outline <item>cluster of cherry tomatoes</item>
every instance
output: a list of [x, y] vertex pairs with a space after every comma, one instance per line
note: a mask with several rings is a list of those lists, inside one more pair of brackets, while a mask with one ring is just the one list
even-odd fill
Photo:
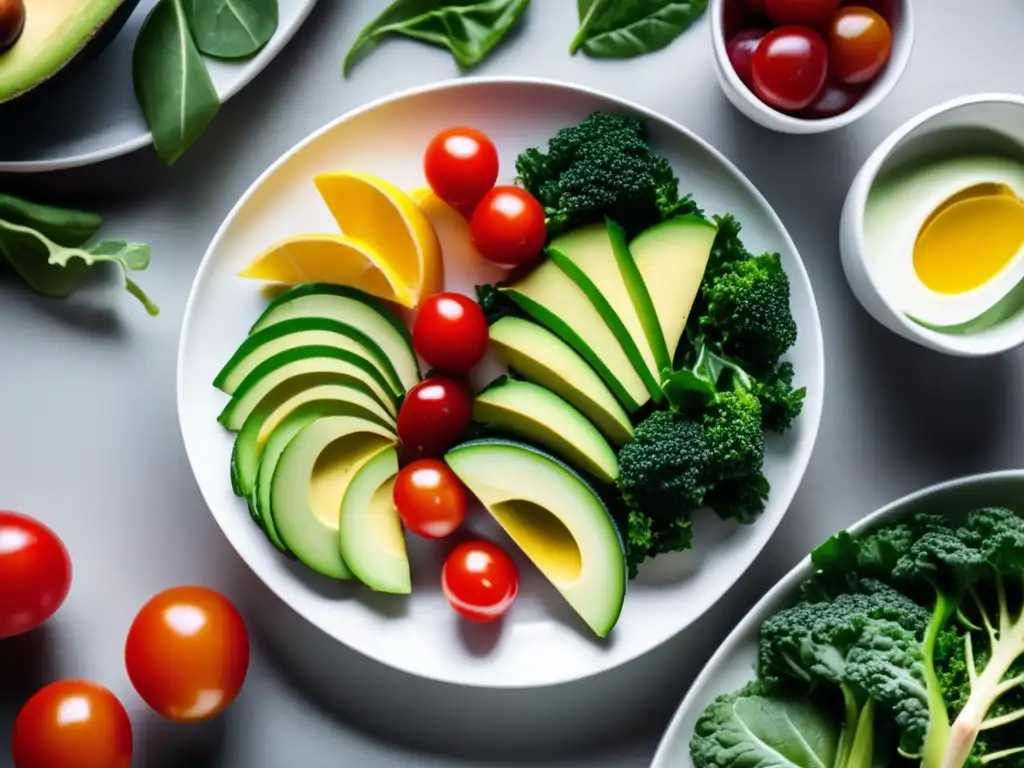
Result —
[[[249, 665], [249, 638], [243, 619], [233, 605], [221, 595], [203, 587], [175, 587], [157, 594], [142, 607], [130, 627], [125, 644], [126, 673], [143, 701], [162, 716], [178, 722], [199, 722], [217, 716], [233, 702], [242, 687]], [[52, 766], [129, 768], [133, 748], [132, 727], [125, 707], [109, 689], [92, 681], [73, 679], [54, 682], [34, 694], [20, 711], [14, 725], [11, 747], [15, 768], [48, 768]], [[68, 550], [53, 530], [33, 518], [13, 512], [0, 513], [0, 641], [38, 628], [58, 611], [71, 589], [72, 565]]]
[[769, 107], [805, 118], [818, 119], [836, 116], [852, 108], [884, 68], [891, 55], [892, 33], [885, 17], [870, 6], [874, 0], [843, 2], [839, 0], [731, 0], [725, 25], [728, 57], [739, 78]]

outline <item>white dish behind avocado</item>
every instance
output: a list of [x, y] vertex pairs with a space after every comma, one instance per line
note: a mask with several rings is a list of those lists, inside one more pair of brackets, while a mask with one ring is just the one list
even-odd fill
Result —
[[[643, 109], [582, 88], [539, 81], [465, 80], [419, 89], [373, 105], [335, 122], [298, 146], [255, 183], [221, 228], [201, 266], [189, 302], [180, 346], [178, 402], [184, 441], [200, 490], [230, 542], [256, 574], [291, 607], [335, 639], [386, 664], [425, 677], [472, 686], [523, 687], [550, 685], [593, 675], [636, 658], [688, 626], [716, 602], [756, 556], [779, 523], [803, 475], [818, 428], [824, 384], [820, 326], [811, 288], [792, 241], [763, 198], [729, 162], [689, 132]], [[439, 129], [455, 124], [474, 125], [492, 137], [503, 153], [502, 182], [510, 181], [511, 161], [524, 147], [541, 146], [557, 131], [601, 109], [635, 114], [645, 121], [653, 147], [668, 158], [708, 214], [732, 212], [742, 221], [744, 242], [752, 250], [778, 250], [792, 286], [792, 306], [801, 336], [789, 355], [809, 393], [799, 420], [783, 440], [770, 441], [764, 470], [773, 487], [767, 510], [756, 525], [707, 537], [705, 546], [632, 582], [611, 637], [598, 641], [549, 583], [482, 509], [470, 510], [468, 531], [498, 540], [516, 560], [523, 582], [513, 610], [504, 618], [501, 640], [482, 658], [464, 644], [436, 578], [417, 573], [417, 549], [410, 540], [413, 592], [405, 600], [403, 615], [382, 616], [358, 598], [337, 601], [312, 588], [300, 569], [288, 563], [251, 521], [232, 492], [226, 470], [233, 438], [216, 420], [225, 396], [210, 384], [267, 305], [236, 273], [268, 243], [308, 231], [333, 231], [334, 223], [309, 180], [318, 172], [350, 167], [381, 175], [404, 190], [422, 186], [422, 148]], [[447, 286], [462, 289], [494, 280], [493, 271], [482, 264], [479, 274], [465, 268], [446, 276]], [[650, 394], [634, 371], [638, 399]], [[379, 143], [382, 130], [392, 137], [385, 152]]]

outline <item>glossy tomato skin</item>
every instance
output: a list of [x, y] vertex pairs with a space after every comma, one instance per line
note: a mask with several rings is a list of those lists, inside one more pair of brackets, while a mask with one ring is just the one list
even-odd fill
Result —
[[828, 72], [828, 49], [821, 36], [809, 28], [794, 26], [783, 26], [770, 31], [762, 40], [754, 53], [752, 70], [755, 94], [768, 105], [779, 110], [793, 112], [805, 109], [813, 103], [826, 84]]
[[502, 616], [510, 608], [518, 593], [518, 571], [513, 561], [505, 551], [491, 542], [477, 540], [462, 543], [453, 549], [446, 560], [442, 572], [442, 588], [450, 604], [455, 611], [466, 618], [480, 622], [492, 621]]
[[731, 39], [727, 46], [727, 52], [730, 62], [741, 81], [749, 88], [753, 89], [753, 56], [760, 42], [768, 32], [758, 29], [748, 29], [740, 32]]
[[243, 619], [231, 602], [217, 592], [204, 587], [177, 586], [158, 593], [143, 606], [130, 627], [125, 648], [125, 661], [129, 678], [143, 700], [162, 717], [179, 722], [197, 722], [211, 719], [226, 709], [238, 695], [247, 674], [250, 652], [248, 633]]
[[486, 316], [477, 302], [464, 295], [456, 293], [441, 293], [429, 297], [421, 306], [415, 320], [412, 333], [414, 349], [418, 355], [432, 367], [451, 374], [466, 374], [485, 356], [489, 341], [489, 330]]
[[93, 682], [82, 680], [66, 680], [51, 684], [40, 690], [23, 706], [14, 723], [11, 751], [15, 768], [130, 768], [133, 748], [132, 726], [125, 708], [110, 690]]
[[472, 397], [466, 385], [457, 380], [442, 376], [431, 376], [410, 389], [406, 394], [399, 412], [397, 422], [398, 437], [404, 449], [410, 456], [418, 458], [438, 458], [461, 438], [472, 418]]
[[51, 529], [35, 519], [11, 511], [0, 511], [0, 639], [15, 636], [36, 628], [49, 619], [61, 606], [69, 593], [72, 577], [72, 567], [69, 554], [61, 540]]
[[485, 194], [494, 186], [499, 170], [499, 158], [494, 144], [486, 134], [473, 128], [460, 126], [447, 129], [437, 134], [428, 145], [424, 160], [424, 171], [429, 185], [438, 197], [461, 211], [470, 212]]
[[836, 14], [829, 28], [830, 71], [833, 78], [844, 84], [852, 85], [868, 83], [880, 73], [890, 58], [892, 47], [892, 32], [886, 20], [875, 11], [865, 7], [848, 6], [843, 8]]
[[477, 205], [470, 220], [470, 227], [473, 240], [478, 251], [485, 259], [505, 267], [515, 267], [531, 262], [540, 256], [546, 239], [546, 217], [543, 207], [528, 191], [515, 186], [497, 186], [488, 192]]
[[423, 537], [433, 539], [443, 538], [454, 532], [464, 522], [467, 506], [466, 491], [460, 480], [444, 461], [433, 459], [420, 459], [402, 468], [395, 480], [393, 495], [395, 506], [406, 528]]
[[839, 8], [840, 0], [765, 0], [765, 11], [774, 23], [781, 25], [802, 25], [822, 29], [826, 28]]

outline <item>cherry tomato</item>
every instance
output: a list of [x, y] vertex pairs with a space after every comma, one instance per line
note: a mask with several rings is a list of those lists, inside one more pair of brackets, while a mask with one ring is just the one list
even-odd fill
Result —
[[513, 267], [530, 262], [539, 256], [546, 240], [546, 228], [544, 208], [528, 191], [515, 186], [497, 186], [488, 192], [477, 205], [470, 220], [471, 235], [478, 251], [485, 259], [506, 267]]
[[472, 396], [465, 385], [453, 379], [439, 376], [432, 376], [416, 385], [407, 392], [398, 415], [397, 430], [399, 438], [404, 447], [418, 457], [439, 457], [459, 440], [472, 419]]
[[752, 72], [755, 92], [761, 100], [773, 108], [786, 111], [798, 111], [812, 105], [826, 83], [828, 69], [828, 51], [824, 40], [815, 32], [807, 28], [792, 26], [783, 26], [773, 30], [764, 37], [754, 53]]
[[440, 132], [430, 142], [425, 153], [424, 170], [429, 185], [437, 196], [457, 209], [471, 211], [480, 200], [494, 185], [498, 175], [499, 165], [498, 153], [492, 141], [481, 131], [466, 127], [453, 127]]
[[770, 18], [778, 25], [804, 25], [822, 29], [827, 26], [838, 9], [840, 4], [840, 0], [765, 0], [765, 10]]
[[431, 366], [448, 373], [461, 374], [469, 372], [485, 355], [489, 341], [489, 330], [486, 316], [478, 303], [464, 295], [456, 293], [434, 294], [423, 303], [415, 319], [412, 333], [414, 350]]
[[757, 29], [749, 29], [740, 32], [731, 39], [727, 46], [727, 53], [731, 64], [742, 82], [749, 88], [753, 88], [753, 55], [760, 42], [767, 33], [763, 30]]
[[238, 695], [247, 674], [250, 653], [248, 633], [242, 617], [232, 603], [215, 591], [203, 587], [179, 586], [158, 593], [143, 606], [130, 627], [125, 648], [125, 661], [129, 678], [143, 700], [160, 715], [177, 722], [197, 722], [211, 719], [227, 708]]
[[855, 87], [838, 85], [833, 83], [828, 83], [815, 101], [810, 106], [800, 113], [801, 117], [812, 119], [822, 119], [836, 116], [845, 112], [858, 102], [862, 94], [862, 90]]
[[406, 528], [423, 537], [434, 539], [446, 537], [460, 526], [466, 515], [466, 492], [462, 483], [444, 461], [433, 459], [420, 459], [404, 467], [396, 478], [393, 491], [393, 497], [396, 508]]
[[745, 0], [746, 5], [755, 12], [760, 13], [765, 13], [766, 9], [765, 4], [766, 0]]
[[0, 511], [0, 610], [0, 639], [24, 633], [38, 627], [50, 618], [61, 606], [70, 590], [72, 571], [70, 557], [63, 543], [51, 529], [34, 519], [14, 512]]
[[864, 7], [850, 6], [842, 8], [834, 18], [829, 29], [830, 71], [833, 78], [845, 84], [862, 84], [873, 80], [881, 71], [889, 59], [892, 47], [892, 33], [885, 19], [879, 13]]
[[13, 727], [12, 752], [14, 768], [130, 768], [133, 748], [132, 726], [125, 708], [113, 693], [105, 687], [86, 680], [65, 680], [48, 685], [31, 697], [18, 714]]
[[452, 608], [461, 615], [472, 620], [483, 622], [494, 620], [503, 615], [513, 603], [518, 592], [518, 573], [514, 563], [507, 553], [495, 544], [484, 541], [467, 541], [454, 548], [445, 561], [442, 572], [442, 588]]

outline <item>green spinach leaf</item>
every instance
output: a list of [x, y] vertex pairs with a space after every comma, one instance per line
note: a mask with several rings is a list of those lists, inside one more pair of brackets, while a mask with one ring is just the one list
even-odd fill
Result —
[[74, 210], [42, 205], [11, 196], [0, 194], [0, 219], [16, 224], [32, 227], [50, 239], [64, 246], [81, 246], [97, 233], [102, 223], [101, 217], [96, 214]]
[[666, 47], [705, 12], [709, 0], [578, 0], [580, 27], [570, 46], [570, 53], [574, 54], [580, 50], [594, 58], [629, 58], [656, 51]]
[[202, 58], [192, 38], [182, 0], [160, 0], [146, 19], [136, 42], [133, 55], [133, 74], [136, 97], [151, 131], [158, 156], [168, 165], [174, 162], [202, 133], [218, 112], [221, 103]]
[[189, 0], [185, 7], [191, 32], [196, 46], [201, 53], [214, 57], [230, 59], [248, 57], [260, 50], [275, 35], [279, 20], [278, 0]]
[[435, 0], [397, 0], [360, 32], [344, 63], [345, 75], [384, 38], [390, 35], [400, 35], [449, 50], [462, 70], [467, 70], [481, 62], [505, 37], [521, 17], [529, 5], [530, 0], [450, 0], [446, 2]]

